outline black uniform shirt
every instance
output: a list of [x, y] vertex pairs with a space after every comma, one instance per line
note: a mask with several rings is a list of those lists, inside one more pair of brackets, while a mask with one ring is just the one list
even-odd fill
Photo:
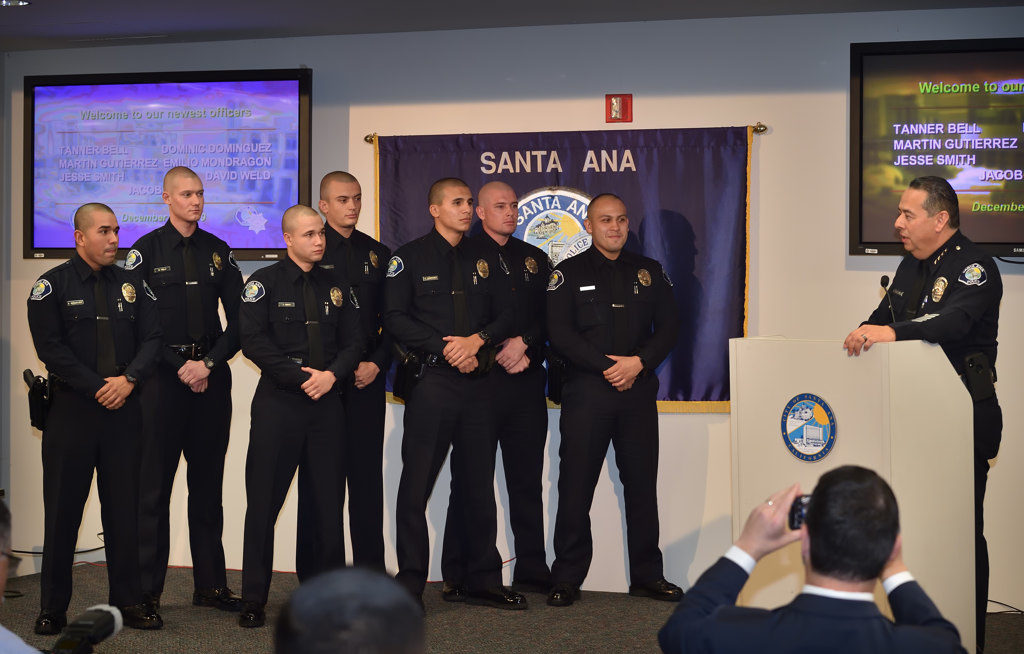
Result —
[[538, 248], [513, 237], [509, 238], [505, 245], [501, 246], [484, 231], [472, 239], [498, 261], [498, 269], [505, 278], [511, 303], [514, 309], [514, 325], [509, 336], [521, 336], [528, 346], [527, 355], [533, 365], [542, 362], [546, 333], [546, 301], [545, 292], [552, 270], [549, 257]]
[[[895, 322], [890, 313], [888, 301], [884, 296], [866, 323], [876, 325], [889, 325], [894, 329], [897, 340], [924, 340], [940, 345], [958, 374], [964, 374], [964, 357], [977, 352], [985, 353], [994, 370], [996, 357], [999, 307], [1002, 295], [1001, 275], [992, 258], [958, 230], [927, 259], [920, 261], [907, 254], [897, 270], [890, 288], [890, 295]], [[921, 266], [925, 275], [920, 298], [911, 298]]]
[[[94, 289], [95, 279], [91, 268], [76, 252], [71, 259], [50, 270], [37, 280], [28, 299], [28, 320], [34, 344], [38, 355], [50, 374], [58, 376], [81, 394], [91, 398], [107, 383], [97, 372], [97, 317]], [[152, 372], [157, 360], [161, 335], [154, 298], [135, 275], [115, 265], [99, 269], [106, 286], [107, 312], [112, 324], [116, 363], [125, 373], [142, 381]]]
[[[512, 334], [513, 312], [509, 302], [501, 302], [502, 290], [496, 258], [465, 237], [454, 249], [434, 228], [428, 234], [399, 248], [389, 262], [386, 280], [383, 316], [385, 327], [394, 339], [409, 349], [440, 355], [447, 344], [442, 338], [449, 335], [466, 336], [485, 330], [495, 344]], [[455, 312], [450, 257], [453, 250], [457, 251], [467, 310], [467, 329], [458, 334], [455, 327]]]
[[[238, 316], [242, 285], [242, 276], [232, 253], [224, 241], [198, 227], [191, 238], [197, 269], [204, 325], [206, 332], [208, 356], [219, 366], [239, 351]], [[156, 294], [164, 345], [184, 345], [193, 343], [188, 331], [185, 270], [183, 261], [184, 241], [180, 233], [169, 221], [161, 227], [139, 238], [128, 254], [125, 264], [126, 269], [133, 270], [145, 280]], [[185, 363], [185, 359], [169, 348], [164, 348], [161, 355], [164, 362], [176, 371]], [[222, 330], [218, 307], [218, 299], [223, 303], [227, 324], [227, 328]]]
[[383, 284], [386, 267], [391, 256], [390, 249], [364, 233], [354, 230], [348, 239], [326, 223], [326, 247], [321, 267], [334, 273], [339, 285], [348, 292], [348, 298], [358, 311], [361, 324], [366, 335], [369, 349], [364, 359], [373, 363], [382, 371], [386, 371], [390, 359], [391, 341], [382, 330], [381, 311], [384, 288]]
[[[242, 292], [240, 315], [241, 344], [243, 353], [260, 368], [263, 375], [269, 375], [279, 387], [298, 389], [311, 376], [300, 368], [309, 365], [310, 352], [304, 300], [302, 270], [287, 256], [281, 261], [256, 271], [251, 275]], [[325, 365], [340, 381], [354, 369], [365, 346], [365, 338], [355, 311], [330, 272], [314, 265], [310, 274], [316, 298]]]
[[[560, 262], [552, 274], [547, 289], [548, 332], [551, 346], [576, 369], [599, 374], [615, 363], [605, 355], [640, 356], [647, 370], [653, 370], [667, 357], [677, 342], [680, 326], [678, 311], [669, 280], [657, 261], [622, 249], [616, 261], [608, 259], [594, 246], [587, 250]], [[613, 312], [624, 312], [626, 327], [625, 344], [616, 351]], [[617, 276], [624, 290], [623, 302], [614, 302], [610, 276]]]

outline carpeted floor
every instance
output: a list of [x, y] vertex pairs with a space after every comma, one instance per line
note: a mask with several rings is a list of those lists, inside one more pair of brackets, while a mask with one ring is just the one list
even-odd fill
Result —
[[[430, 584], [424, 597], [427, 610], [426, 622], [429, 652], [462, 653], [499, 652], [506, 654], [554, 652], [565, 653], [659, 652], [655, 635], [675, 605], [615, 593], [584, 592], [582, 601], [571, 607], [557, 609], [546, 606], [543, 595], [529, 594], [530, 610], [514, 612], [446, 603], [440, 599], [440, 584]], [[190, 569], [170, 569], [160, 610], [166, 627], [153, 633], [127, 629], [96, 648], [102, 654], [165, 654], [255, 654], [272, 652], [273, 623], [281, 606], [298, 583], [294, 574], [275, 573], [268, 606], [268, 626], [260, 629], [242, 629], [237, 626], [237, 615], [191, 605], [192, 582]], [[22, 593], [20, 597], [9, 597], [0, 611], [0, 622], [35, 647], [50, 648], [57, 638], [35, 636], [31, 629], [39, 607], [38, 575], [9, 580], [8, 590]], [[991, 614], [989, 618], [987, 654], [1018, 654], [1024, 651], [1024, 616], [1017, 614]], [[106, 602], [106, 570], [100, 565], [81, 564], [74, 570], [75, 592], [68, 618], [72, 618], [90, 605]], [[229, 572], [229, 585], [237, 591], [241, 584], [239, 572]]]

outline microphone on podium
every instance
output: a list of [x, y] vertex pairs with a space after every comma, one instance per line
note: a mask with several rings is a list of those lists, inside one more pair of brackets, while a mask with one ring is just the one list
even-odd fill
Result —
[[889, 287], [890, 279], [888, 275], [882, 275], [880, 280], [880, 284], [883, 289], [884, 290], [893, 324], [896, 322], [892, 303], [888, 288]]

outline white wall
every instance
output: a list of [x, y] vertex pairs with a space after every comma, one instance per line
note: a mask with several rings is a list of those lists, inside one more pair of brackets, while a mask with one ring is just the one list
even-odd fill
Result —
[[[33, 280], [53, 263], [21, 260], [21, 76], [36, 74], [308, 66], [314, 70], [313, 175], [345, 166], [364, 181], [363, 229], [372, 232], [373, 149], [361, 140], [366, 133], [397, 134], [602, 129], [604, 93], [634, 93], [634, 128], [696, 127], [766, 123], [770, 131], [755, 138], [751, 198], [750, 334], [840, 340], [878, 301], [878, 274], [895, 270], [897, 259], [847, 257], [848, 43], [868, 41], [1024, 36], [1024, 8], [872, 13], [483, 30], [121, 47], [9, 54], [4, 64], [5, 168], [4, 235], [10, 264], [3, 301], [11, 305], [4, 346], [10, 357], [9, 373], [37, 367], [22, 306]], [[667, 577], [689, 585], [731, 542], [728, 415], [665, 415], [661, 419], [660, 508]], [[1017, 522], [1024, 454], [1016, 436], [1024, 410], [1014, 399], [1024, 391], [1024, 344], [1011, 327], [1024, 319], [1024, 280], [1014, 266], [1000, 264], [1005, 285], [999, 370], [1006, 425], [1002, 455], [992, 472], [987, 507], [993, 571], [992, 598], [1024, 606], [1024, 569], [1016, 555], [1023, 531]], [[11, 440], [11, 497], [19, 549], [40, 547], [42, 531], [39, 434], [29, 429], [22, 385], [9, 388], [10, 415], [4, 426]], [[244, 497], [242, 478], [248, 428], [248, 405], [258, 374], [242, 356], [235, 358], [235, 417], [228, 457], [225, 540], [230, 567], [240, 566]], [[606, 474], [595, 501], [595, 557], [588, 588], [625, 590], [620, 498]], [[389, 409], [386, 450], [387, 504], [393, 507], [397, 486], [402, 409]], [[279, 519], [275, 569], [292, 569], [294, 496]], [[178, 527], [172, 547], [174, 563], [188, 562], [183, 483], [177, 486], [172, 513]], [[552, 411], [546, 482], [557, 480], [557, 412]], [[96, 544], [98, 505], [91, 500], [79, 543], [84, 548]], [[441, 529], [447, 492], [437, 493], [428, 512], [432, 526]], [[393, 543], [393, 515], [388, 514], [389, 543]], [[553, 502], [548, 512], [550, 534], [554, 515]]]

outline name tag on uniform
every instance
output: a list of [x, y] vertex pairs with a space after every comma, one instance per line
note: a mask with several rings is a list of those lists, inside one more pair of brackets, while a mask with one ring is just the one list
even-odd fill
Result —
[[84, 300], [82, 299], [77, 299], [73, 300], [69, 300], [66, 302], [67, 306], [77, 306], [84, 305]]
[[612, 303], [612, 308], [625, 308], [625, 306], [624, 304], [620, 304]]
[[171, 271], [171, 267], [169, 266], [160, 266], [162, 267], [157, 267], [153, 269], [153, 273], [167, 272]]
[[323, 269], [331, 270], [335, 268], [335, 264], [322, 264], [321, 262], [320, 267]]
[[278, 307], [287, 308], [291, 308], [295, 307], [295, 302], [283, 301], [279, 301], [277, 304]]
[[594, 285], [591, 285], [587, 286], [583, 286], [579, 287], [579, 291], [591, 291], [596, 290], [596, 286]]
[[438, 281], [439, 277], [440, 276], [434, 275], [430, 275], [428, 276], [422, 276], [422, 281], [426, 282], [431, 281]]
[[185, 282], [186, 286], [193, 285], [198, 285], [199, 282], [197, 281], [187, 281]]

